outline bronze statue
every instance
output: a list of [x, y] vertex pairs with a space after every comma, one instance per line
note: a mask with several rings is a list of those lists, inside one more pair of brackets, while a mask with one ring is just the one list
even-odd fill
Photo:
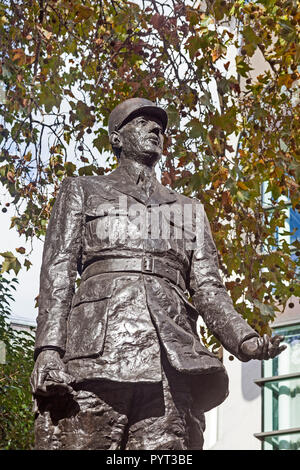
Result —
[[[165, 187], [156, 180], [154, 167], [161, 157], [167, 120], [166, 112], [148, 100], [134, 97], [122, 103], [113, 110], [109, 119], [109, 134], [112, 147], [119, 160], [119, 167], [108, 175], [67, 178], [63, 181], [50, 219], [45, 242], [40, 284], [39, 309], [35, 353], [35, 366], [31, 380], [36, 406], [35, 433], [37, 449], [107, 449], [156, 450], [201, 449], [203, 444], [204, 412], [222, 403], [228, 393], [228, 378], [221, 361], [201, 344], [197, 331], [196, 321], [200, 314], [211, 331], [227, 350], [243, 361], [273, 358], [284, 349], [281, 336], [261, 338], [235, 310], [220, 278], [216, 249], [202, 204]], [[76, 292], [74, 287], [77, 273], [82, 277]]]

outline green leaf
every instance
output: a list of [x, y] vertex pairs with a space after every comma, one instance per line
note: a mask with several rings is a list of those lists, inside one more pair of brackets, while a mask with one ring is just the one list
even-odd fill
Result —
[[247, 43], [253, 43], [257, 44], [259, 43], [259, 39], [256, 35], [252, 28], [248, 25], [244, 27], [242, 31], [242, 35], [243, 35]]
[[203, 123], [201, 123], [198, 119], [194, 118], [187, 124], [187, 127], [190, 128], [189, 135], [190, 138], [197, 138], [201, 136], [203, 136], [204, 132]]
[[167, 108], [168, 122], [169, 127], [178, 127], [180, 122], [180, 117], [178, 111], [178, 109], [174, 106], [172, 105]]
[[4, 263], [3, 261], [2, 266], [1, 273], [8, 272], [12, 269], [16, 274], [16, 276], [21, 268], [21, 265], [17, 258], [14, 256], [12, 252], [2, 252], [4, 253], [0, 253], [0, 254], [4, 259]]
[[67, 176], [73, 176], [75, 171], [76, 171], [76, 167], [77, 168], [75, 164], [71, 162], [65, 162], [64, 165], [65, 168], [67, 173]]
[[253, 70], [245, 61], [243, 57], [244, 56], [237, 56], [235, 60], [236, 60], [236, 66], [238, 74], [239, 74], [244, 77], [247, 77], [249, 71]]
[[81, 5], [77, 11], [76, 17], [76, 21], [86, 20], [87, 19], [91, 16], [92, 16], [94, 12], [95, 11], [87, 6]]
[[110, 149], [109, 139], [108, 134], [98, 134], [98, 136], [93, 140], [93, 144], [101, 153]]
[[253, 299], [253, 303], [260, 311], [262, 316], [269, 316], [273, 318], [275, 315], [275, 313], [274, 308], [269, 305], [262, 303], [256, 299]]
[[84, 176], [84, 175], [88, 176], [92, 176], [95, 172], [96, 174], [96, 167], [93, 165], [89, 165], [79, 168], [78, 172], [80, 176]]
[[203, 38], [202, 40], [199, 36], [195, 36], [191, 38], [190, 39], [188, 45], [188, 49], [191, 59], [193, 59], [198, 51], [203, 45]]
[[42, 87], [41, 92], [39, 96], [39, 100], [42, 106], [43, 105], [44, 105], [46, 112], [49, 113], [52, 111], [53, 107], [55, 107], [59, 108], [60, 103], [60, 99], [54, 95], [51, 89], [44, 87]]
[[231, 106], [226, 113], [222, 114], [217, 113], [212, 119], [212, 123], [217, 127], [224, 130], [225, 131], [229, 134], [233, 133], [236, 128], [237, 122], [237, 111], [235, 107], [236, 106]]
[[26, 259], [25, 258], [24, 265], [26, 268], [26, 270], [29, 270], [30, 266], [32, 266], [32, 262], [31, 264], [30, 260]]

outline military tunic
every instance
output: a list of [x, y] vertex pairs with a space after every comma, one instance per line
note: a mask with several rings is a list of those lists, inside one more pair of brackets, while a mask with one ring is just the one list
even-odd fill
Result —
[[[160, 353], [164, 352], [172, 368], [191, 380], [196, 400], [200, 401], [203, 411], [220, 404], [228, 394], [228, 378], [222, 362], [202, 345], [196, 331], [197, 316], [201, 314], [209, 328], [228, 350], [243, 361], [240, 346], [245, 340], [258, 335], [234, 309], [232, 302], [222, 283], [218, 269], [217, 255], [207, 218], [200, 202], [183, 196], [161, 185], [153, 176], [142, 175], [131, 166], [123, 164], [107, 176], [69, 178], [64, 180], [52, 213], [46, 236], [42, 267], [36, 347], [36, 355], [44, 348], [55, 347], [60, 351], [71, 375], [75, 375], [78, 381], [96, 378], [128, 383], [132, 382], [155, 383], [162, 380]], [[178, 218], [167, 218], [170, 230], [168, 236], [162, 236], [162, 225], [166, 212], [157, 218], [153, 228], [153, 220], [148, 218], [137, 221], [137, 212], [148, 213], [155, 208], [181, 210], [202, 208], [202, 216], [196, 225], [194, 214], [193, 224], [179, 236]], [[115, 265], [132, 259], [144, 261], [153, 260], [159, 265], [167, 266], [168, 272], [178, 272], [177, 282], [170, 276], [163, 276], [160, 270], [155, 274], [150, 270], [115, 272]], [[108, 269], [85, 278], [85, 274], [100, 262]], [[77, 272], [82, 275], [82, 280], [76, 293], [74, 287]], [[193, 228], [197, 230], [198, 241], [195, 246], [195, 235]], [[189, 302], [188, 296], [192, 296], [193, 304]], [[114, 271], [109, 269], [114, 261]], [[151, 236], [153, 230], [157, 236]]]

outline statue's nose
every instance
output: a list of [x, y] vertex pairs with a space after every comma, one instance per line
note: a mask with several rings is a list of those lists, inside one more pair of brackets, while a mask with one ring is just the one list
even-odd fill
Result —
[[157, 135], [158, 137], [161, 132], [161, 128], [157, 123], [153, 123], [151, 127], [150, 128], [150, 133], [153, 133]]

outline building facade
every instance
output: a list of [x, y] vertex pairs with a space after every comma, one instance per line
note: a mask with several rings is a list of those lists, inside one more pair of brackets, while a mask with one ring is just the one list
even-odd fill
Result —
[[261, 362], [254, 360], [244, 364], [224, 350], [223, 361], [229, 375], [229, 396], [222, 405], [206, 414], [205, 450], [300, 450], [300, 307], [299, 298], [291, 297], [287, 306], [283, 313], [279, 314], [272, 327], [274, 334], [284, 334], [287, 348], [282, 354], [275, 359]]

